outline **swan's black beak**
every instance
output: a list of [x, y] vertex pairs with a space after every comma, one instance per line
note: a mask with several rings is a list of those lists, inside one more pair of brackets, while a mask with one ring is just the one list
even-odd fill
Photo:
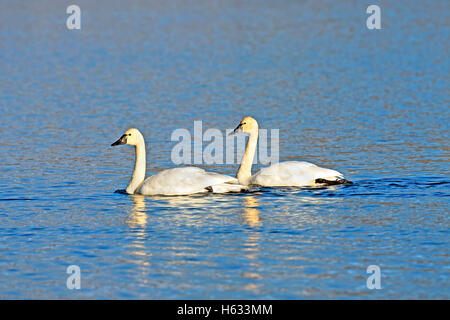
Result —
[[113, 146], [122, 145], [127, 143], [127, 137], [125, 134], [123, 135], [115, 142], [110, 145]]
[[233, 131], [228, 134], [229, 136], [232, 135], [236, 134], [237, 133], [242, 132], [242, 125], [244, 124], [240, 123]]

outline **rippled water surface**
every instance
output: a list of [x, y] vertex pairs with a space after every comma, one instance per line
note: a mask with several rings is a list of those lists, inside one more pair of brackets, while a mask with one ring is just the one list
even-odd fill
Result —
[[[449, 283], [449, 76], [449, 1], [382, 1], [382, 31], [366, 29], [366, 2], [357, 1], [76, 1], [82, 11], [82, 29], [70, 31], [66, 29], [66, 2], [40, 1], [0, 1], [0, 298], [154, 298], [297, 299], [322, 298], [450, 298]], [[180, 197], [132, 196], [114, 192], [125, 188], [133, 167], [134, 155], [131, 147], [109, 147], [129, 126], [141, 129], [147, 141], [147, 175], [175, 166], [170, 159], [172, 147], [171, 134], [177, 127], [193, 131], [194, 120], [203, 120], [203, 128], [233, 129], [244, 115], [254, 115], [262, 128], [280, 129], [280, 160], [305, 160], [343, 172], [353, 185], [313, 189], [279, 188], [234, 195], [203, 195]], [[382, 290], [369, 290], [366, 286], [368, 265], [380, 265]], [[74, 264], [81, 267], [81, 290], [66, 289], [67, 267]], [[204, 165], [210, 170], [235, 175], [238, 165]]]

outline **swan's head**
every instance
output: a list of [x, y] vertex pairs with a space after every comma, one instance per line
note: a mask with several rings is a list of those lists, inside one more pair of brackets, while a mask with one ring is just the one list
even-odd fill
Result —
[[239, 124], [234, 130], [232, 133], [232, 134], [240, 132], [247, 133], [252, 133], [256, 131], [257, 133], [258, 129], [258, 125], [257, 121], [253, 118], [249, 116], [245, 117], [244, 117]]
[[139, 130], [135, 128], [131, 128], [126, 131], [117, 141], [110, 145], [113, 146], [121, 145], [125, 144], [132, 145], [136, 146], [143, 138], [143, 137]]

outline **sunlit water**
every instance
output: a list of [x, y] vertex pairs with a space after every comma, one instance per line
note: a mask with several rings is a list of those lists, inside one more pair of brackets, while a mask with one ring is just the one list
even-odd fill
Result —
[[[191, 1], [133, 1], [76, 1], [82, 11], [82, 30], [67, 31], [65, 1], [0, 1], [0, 161], [0, 298], [252, 298], [297, 299], [320, 298], [449, 298], [449, 118], [448, 83], [449, 1], [382, 1], [382, 31], [366, 29], [366, 1]], [[129, 127], [138, 127], [147, 139], [147, 174], [175, 166], [170, 160], [172, 131], [178, 128], [193, 130], [193, 120], [203, 120], [203, 128], [233, 129], [244, 115], [253, 115], [264, 129], [280, 129], [280, 160], [305, 160], [343, 172], [354, 185], [315, 189], [280, 188], [235, 195], [205, 195], [182, 197], [131, 196], [114, 192], [126, 186], [133, 167], [134, 155], [131, 147], [109, 147]], [[66, 267], [74, 264], [81, 267], [81, 290], [68, 290]], [[381, 290], [369, 290], [366, 286], [368, 265], [381, 267]], [[208, 170], [235, 175], [237, 165], [205, 165]]]

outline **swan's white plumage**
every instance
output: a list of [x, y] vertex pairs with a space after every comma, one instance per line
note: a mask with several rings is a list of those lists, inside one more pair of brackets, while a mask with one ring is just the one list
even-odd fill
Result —
[[256, 173], [251, 178], [250, 183], [262, 186], [312, 186], [316, 185], [316, 179], [320, 178], [332, 181], [343, 178], [343, 176], [340, 172], [330, 169], [319, 167], [312, 163], [297, 161], [287, 161], [289, 162], [276, 163], [262, 169]]
[[135, 147], [136, 156], [135, 167], [131, 178], [125, 191], [129, 194], [156, 195], [188, 195], [197, 193], [212, 192], [218, 193], [237, 192], [248, 189], [248, 186], [239, 185], [237, 179], [233, 177], [212, 172], [207, 172], [201, 168], [193, 167], [184, 167], [165, 170], [158, 173], [145, 179], [146, 159], [145, 142], [143, 137], [138, 129], [132, 128], [124, 133], [112, 146], [127, 144]]
[[[237, 183], [237, 179], [233, 177], [211, 172], [207, 172], [201, 168], [193, 167], [182, 167], [178, 168], [168, 169], [151, 176], [144, 180], [135, 193], [146, 195], [185, 195], [205, 192], [209, 192], [206, 188], [220, 185], [221, 187], [220, 192], [231, 192], [235, 190], [235, 186], [234, 183]], [[212, 188], [213, 192], [219, 192], [219, 188]], [[242, 185], [240, 189], [244, 188]]]
[[[262, 169], [253, 175], [251, 172], [253, 161], [256, 151], [258, 136], [258, 124], [256, 120], [251, 117], [244, 117], [234, 132], [243, 132], [249, 134], [249, 138], [245, 150], [237, 175], [239, 183], [246, 185], [257, 185], [270, 187], [271, 186], [312, 186], [324, 184], [329, 184], [333, 182], [339, 183], [348, 182], [340, 172], [325, 168], [319, 167], [312, 163], [299, 161], [292, 161], [277, 163]], [[317, 181], [317, 179], [322, 179], [327, 181]]]

